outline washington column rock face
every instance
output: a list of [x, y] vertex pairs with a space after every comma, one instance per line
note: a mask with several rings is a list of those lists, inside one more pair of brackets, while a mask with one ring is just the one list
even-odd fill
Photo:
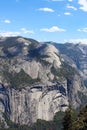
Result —
[[[7, 125], [4, 117], [3, 116], [3, 112], [7, 117], [8, 119], [15, 123], [24, 124], [30, 125], [31, 124], [37, 121], [37, 119], [41, 119], [46, 120], [48, 121], [53, 119], [54, 115], [59, 111], [65, 111], [67, 108], [70, 103], [74, 108], [80, 107], [82, 99], [80, 99], [79, 94], [80, 93], [84, 94], [86, 97], [86, 93], [87, 91], [84, 82], [85, 79], [82, 77], [81, 72], [78, 68], [76, 63], [68, 55], [62, 54], [61, 49], [59, 52], [58, 48], [57, 48], [52, 45], [44, 43], [42, 44], [32, 39], [29, 39], [21, 37], [10, 37], [8, 38], [1, 38], [0, 41], [0, 116], [1, 120], [5, 122], [5, 126], [7, 127]], [[73, 67], [72, 65], [66, 57], [70, 59], [71, 63], [73, 63]]]

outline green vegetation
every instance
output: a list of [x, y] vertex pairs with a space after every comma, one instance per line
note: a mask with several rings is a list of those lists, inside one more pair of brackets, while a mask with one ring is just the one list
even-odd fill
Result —
[[77, 119], [73, 124], [73, 129], [71, 130], [87, 130], [87, 105], [85, 106], [84, 106], [78, 115]]
[[73, 122], [76, 120], [76, 116], [75, 112], [70, 105], [69, 108], [65, 111], [65, 115], [63, 121], [63, 130], [72, 130], [73, 126]]
[[52, 130], [62, 130], [63, 128], [63, 124], [62, 126], [63, 122], [63, 119], [65, 115], [65, 112], [59, 111], [61, 112], [57, 112], [54, 117], [54, 120], [53, 120], [55, 124], [55, 129]]
[[50, 63], [47, 61], [43, 59], [45, 58], [49, 58], [49, 56], [47, 55], [42, 55], [39, 53], [39, 49], [36, 48], [34, 49], [29, 50], [29, 54], [27, 55], [32, 59], [36, 59], [34, 60], [38, 61], [43, 65], [48, 66]]
[[20, 69], [22, 70], [18, 73], [14, 72], [15, 73], [9, 73], [8, 71], [4, 71], [3, 73], [5, 78], [8, 82], [8, 84], [9, 82], [11, 86], [17, 89], [20, 89], [28, 85], [34, 84], [40, 81], [39, 80], [38, 78], [36, 79], [32, 79], [29, 75], [25, 73], [23, 69]]
[[19, 37], [9, 37], [4, 40], [5, 41], [0, 42], [0, 47], [4, 47], [2, 48], [6, 49], [10, 47], [15, 46], [17, 45], [17, 41], [15, 40]]
[[53, 121], [47, 121], [38, 119], [36, 123], [32, 124], [31, 126], [23, 125], [20, 126], [19, 124], [15, 124], [8, 120], [6, 120], [8, 125], [9, 125], [9, 128], [7, 129], [1, 128], [0, 130], [87, 130], [87, 105], [85, 106], [80, 110], [79, 114], [77, 114], [75, 110], [70, 106], [69, 107], [65, 112], [66, 113], [59, 111], [61, 112], [56, 113], [54, 117]]
[[0, 128], [4, 128], [5, 124], [4, 121], [0, 119]]
[[85, 105], [87, 102], [87, 96], [82, 93], [83, 92], [78, 91], [78, 96], [81, 102], [81, 106]]
[[[55, 114], [53, 121], [47, 121], [39, 119], [38, 118], [37, 122], [30, 126], [24, 125], [14, 124], [13, 122], [9, 121], [7, 117], [6, 117], [6, 121], [9, 127], [8, 129], [0, 129], [1, 130], [62, 130], [62, 125], [64, 114], [64, 112], [59, 112]], [[6, 114], [4, 115], [6, 116]]]
[[63, 61], [61, 68], [57, 69], [56, 70], [53, 66], [51, 69], [51, 72], [55, 75], [59, 77], [63, 77], [67, 79], [72, 79], [75, 73], [77, 73], [77, 71], [66, 63], [64, 62]]
[[[2, 57], [8, 58], [12, 58], [16, 56], [20, 53], [22, 53], [23, 47], [25, 46], [24, 41], [21, 40], [19, 41], [16, 39], [20, 38], [24, 39], [26, 43], [26, 39], [28, 43], [29, 41], [28, 51], [34, 50], [37, 46], [37, 45], [40, 43], [35, 40], [27, 38], [24, 38], [20, 36], [17, 37], [9, 37], [0, 42], [0, 48], [1, 46], [4, 53], [6, 55]], [[14, 50], [15, 51], [10, 50], [12, 51], [9, 51], [10, 48]]]
[[87, 130], [87, 105], [82, 108], [77, 116], [75, 116], [75, 112], [71, 110], [73, 109], [71, 108], [67, 109], [67, 112], [66, 110], [64, 120], [63, 127], [64, 125], [63, 130]]
[[[29, 39], [29, 38], [24, 38], [25, 37], [17, 36], [17, 37], [8, 37], [8, 38], [6, 38], [6, 39], [0, 42], [0, 47], [4, 47], [5, 49], [10, 47], [13, 47], [14, 46], [22, 45], [21, 43], [23, 42], [20, 42], [18, 43], [18, 41], [17, 40], [18, 38], [22, 38], [28, 41], [31, 42], [30, 46], [31, 45], [31, 47], [30, 48], [32, 49], [32, 45], [36, 45], [36, 44], [39, 44], [39, 42], [36, 41], [37, 40]], [[32, 43], [34, 43], [32, 44]]]
[[65, 43], [67, 44], [54, 44], [60, 51], [62, 54], [65, 54], [72, 59], [73, 59], [73, 60], [76, 64], [79, 69], [80, 67], [80, 60], [82, 57], [82, 52], [78, 46], [78, 44], [75, 45], [71, 43], [72, 44], [69, 43]]
[[31, 51], [35, 49], [37, 45], [37, 42], [35, 41], [33, 42], [32, 40], [32, 42], [28, 47], [29, 51]]

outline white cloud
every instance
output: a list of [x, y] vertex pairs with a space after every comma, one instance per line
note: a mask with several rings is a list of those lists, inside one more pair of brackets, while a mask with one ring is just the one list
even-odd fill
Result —
[[48, 12], [54, 12], [54, 10], [50, 8], [40, 8], [37, 10], [41, 11]]
[[77, 8], [73, 6], [69, 5], [65, 6], [69, 9], [77, 10]]
[[87, 32], [87, 28], [81, 28], [83, 29], [79, 29], [76, 31], [83, 32]]
[[80, 9], [84, 11], [87, 11], [87, 0], [78, 0], [78, 4], [82, 5], [81, 6]]
[[32, 30], [28, 30], [25, 28], [23, 28], [19, 29], [23, 32], [21, 33], [27, 34], [28, 33], [33, 34], [35, 32]]
[[35, 32], [32, 30], [28, 30], [25, 28], [21, 28], [20, 30], [22, 31], [13, 31], [15, 32], [11, 31], [6, 31], [0, 30], [0, 36], [7, 37], [13, 36], [17, 36], [29, 33], [29, 34], [33, 34]]
[[3, 23], [10, 24], [12, 22], [10, 20], [6, 19], [7, 20], [2, 20]]
[[20, 35], [20, 32], [16, 32], [6, 31], [0, 31], [0, 36], [7, 37]]
[[71, 13], [69, 12], [65, 12], [64, 15], [71, 15]]
[[56, 26], [52, 26], [51, 28], [44, 28], [40, 29], [40, 31], [49, 32], [65, 32], [66, 30], [62, 28], [60, 28]]
[[84, 39], [75, 39], [65, 40], [65, 42], [67, 42], [77, 44], [78, 43], [83, 44], [87, 44], [87, 38], [82, 38]]

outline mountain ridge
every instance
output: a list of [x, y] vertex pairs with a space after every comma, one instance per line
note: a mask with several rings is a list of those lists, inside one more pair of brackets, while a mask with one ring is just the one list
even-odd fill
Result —
[[[70, 46], [73, 51], [72, 52], [74, 52], [73, 48], [74, 44], [72, 47], [69, 45], [68, 53], [67, 50], [66, 52], [67, 48], [64, 44], [64, 47], [55, 47], [54, 45], [43, 43], [39, 43], [38, 41], [31, 39], [27, 39], [23, 37], [11, 37], [7, 38], [4, 38], [2, 41], [0, 38], [0, 97], [1, 119], [4, 120], [3, 117], [3, 113], [7, 114], [8, 119], [15, 123], [24, 124], [30, 125], [31, 124], [37, 121], [37, 119], [41, 119], [46, 120], [48, 121], [53, 119], [54, 115], [59, 111], [65, 111], [70, 103], [74, 108], [78, 108], [83, 103], [87, 103], [82, 101], [84, 100], [79, 96], [83, 95], [86, 99], [86, 94], [87, 90], [84, 83], [84, 79], [81, 74], [79, 69], [74, 59], [73, 53], [70, 56]], [[66, 57], [70, 59], [71, 63], [71, 65], [69, 61], [70, 60], [66, 60]], [[66, 49], [65, 52], [62, 50], [61, 52], [61, 48]], [[74, 46], [76, 53], [79, 52]], [[73, 62], [74, 66], [71, 66]]]

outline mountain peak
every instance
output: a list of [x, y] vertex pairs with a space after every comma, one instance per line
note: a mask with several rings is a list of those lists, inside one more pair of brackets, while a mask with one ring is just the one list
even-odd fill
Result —
[[[5, 38], [0, 41], [0, 99], [1, 97], [0, 104], [1, 109], [0, 113], [2, 113], [2, 120], [4, 111], [5, 113], [11, 121], [18, 124], [19, 122], [22, 126], [24, 124], [31, 125], [29, 124], [36, 122], [38, 118], [39, 119], [48, 120], [46, 121], [52, 120], [56, 112], [61, 111], [65, 111], [67, 108], [70, 103], [74, 108], [75, 108], [79, 107], [83, 101], [83, 100], [79, 95], [83, 94], [86, 98], [86, 89], [84, 84], [83, 83], [83, 78], [80, 72], [86, 76], [86, 65], [87, 61], [86, 58], [86, 54], [83, 54], [81, 47], [75, 45], [61, 44], [57, 44], [54, 47], [55, 43], [53, 45], [44, 43], [42, 44], [35, 40], [21, 37], [8, 37], [10, 38]], [[76, 66], [77, 67], [72, 67], [72, 63]], [[85, 67], [84, 65], [83, 67], [84, 63], [85, 61]], [[83, 49], [84, 51], [84, 46]]]

